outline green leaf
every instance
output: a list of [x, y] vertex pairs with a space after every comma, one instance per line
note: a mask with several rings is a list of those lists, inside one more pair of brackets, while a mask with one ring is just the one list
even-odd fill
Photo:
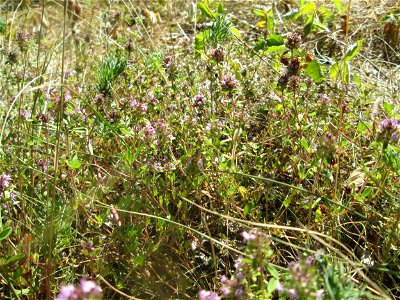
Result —
[[333, 0], [334, 6], [335, 4], [336, 10], [340, 13], [342, 10], [342, 6], [341, 4], [342, 0]]
[[287, 51], [287, 49], [285, 45], [281, 45], [279, 46], [274, 46], [268, 47], [267, 51], [265, 52], [270, 53], [282, 54]]
[[206, 42], [211, 32], [211, 30], [209, 29], [206, 30], [196, 35], [195, 39], [194, 48], [199, 51], [203, 50]]
[[15, 255], [7, 259], [5, 263], [6, 265], [19, 260], [25, 258], [25, 254], [24, 253], [20, 253], [20, 254]]
[[386, 102], [383, 104], [383, 105], [386, 112], [390, 117], [392, 114], [392, 105], [390, 103]]
[[358, 40], [357, 42], [349, 46], [347, 51], [346, 54], [346, 61], [348, 61], [355, 57], [359, 52], [362, 44], [363, 40]]
[[267, 38], [267, 45], [270, 46], [279, 46], [284, 45], [284, 38], [280, 35], [275, 34], [271, 33], [270, 33]]
[[9, 227], [5, 229], [0, 232], [0, 241], [5, 239], [9, 236], [10, 236], [12, 232], [12, 228], [10, 227]]
[[125, 128], [121, 127], [119, 128], [121, 132], [122, 133], [128, 136], [132, 137], [133, 136], [131, 132]]
[[282, 204], [286, 207], [284, 208], [288, 208], [291, 203], [293, 199], [293, 198], [289, 196], [290, 197], [288, 197], [284, 200]]
[[277, 278], [271, 278], [268, 283], [267, 290], [268, 295], [271, 295], [276, 289], [278, 287], [279, 281]]
[[300, 13], [303, 14], [309, 15], [314, 14], [314, 13], [316, 9], [316, 5], [315, 3], [310, 1], [311, 2], [307, 2], [302, 8], [301, 6]]
[[235, 37], [240, 37], [241, 35], [240, 31], [235, 27], [234, 27], [230, 28], [230, 29], [233, 35], [237, 36]]
[[198, 4], [198, 8], [209, 18], [214, 19], [216, 17], [212, 11], [211, 10], [206, 3], [202, 2], [199, 2]]
[[127, 151], [126, 149], [125, 155], [125, 159], [128, 164], [132, 164], [134, 161], [134, 159], [132, 151], [129, 148]]
[[256, 53], [257, 52], [261, 50], [264, 50], [267, 45], [267, 41], [263, 38], [259, 38], [258, 40], [253, 47], [253, 49]]
[[267, 269], [270, 274], [273, 278], [277, 279], [279, 278], [279, 274], [277, 270], [273, 265], [269, 264], [267, 265]]
[[269, 32], [273, 33], [274, 31], [275, 24], [274, 19], [273, 11], [271, 8], [269, 11], [268, 9], [267, 18], [267, 28], [269, 31]]
[[219, 2], [217, 10], [218, 14], [222, 14], [224, 11], [224, 6], [221, 2], [220, 4]]
[[307, 141], [304, 137], [300, 140], [300, 142], [301, 144], [304, 149], [305, 149], [309, 154], [311, 150]]
[[325, 79], [323, 75], [322, 70], [320, 65], [317, 61], [313, 61], [308, 63], [307, 62], [306, 74], [311, 78], [317, 83], [323, 82]]
[[66, 163], [68, 166], [69, 167], [72, 169], [79, 169], [81, 166], [81, 162], [80, 162], [77, 160], [67, 160]]
[[339, 73], [339, 68], [340, 70], [339, 63], [337, 63], [333, 64], [330, 68], [329, 73], [329, 77], [335, 80], [336, 80]]
[[365, 188], [361, 195], [361, 197], [365, 199], [366, 198], [371, 194], [372, 190], [371, 186], [369, 186]]
[[312, 30], [313, 25], [314, 21], [314, 15], [310, 15], [310, 16], [306, 22], [303, 28], [303, 31], [305, 35], [308, 35]]
[[364, 133], [364, 132], [367, 128], [366, 124], [362, 122], [359, 122], [357, 128], [358, 132], [363, 133]]
[[244, 217], [247, 217], [250, 212], [254, 207], [254, 202], [250, 201], [251, 202], [248, 202], [244, 208]]

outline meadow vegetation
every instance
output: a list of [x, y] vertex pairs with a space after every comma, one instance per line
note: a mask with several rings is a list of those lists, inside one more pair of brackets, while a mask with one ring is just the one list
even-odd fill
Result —
[[293, 0], [289, 1], [147, 1], [5, 0], [0, 5], [0, 299], [400, 299], [400, 111], [400, 54], [399, 41], [400, 7], [396, 1]]

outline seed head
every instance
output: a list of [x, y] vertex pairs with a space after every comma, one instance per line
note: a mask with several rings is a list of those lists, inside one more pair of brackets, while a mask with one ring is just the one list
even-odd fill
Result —
[[285, 46], [291, 50], [295, 49], [300, 47], [301, 41], [302, 43], [301, 35], [297, 33], [291, 33], [293, 34], [289, 34], [285, 43]]
[[224, 51], [220, 48], [215, 48], [217, 49], [212, 49], [211, 56], [210, 54], [211, 59], [213, 59], [217, 64], [223, 62], [224, 60], [225, 55]]

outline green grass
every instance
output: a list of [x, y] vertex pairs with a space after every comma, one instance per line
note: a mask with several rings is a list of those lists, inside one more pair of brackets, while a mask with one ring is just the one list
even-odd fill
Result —
[[[91, 2], [69, 5], [63, 1], [43, 3], [0, 4], [0, 257], [0, 299], [52, 299], [68, 284], [85, 285], [85, 277], [101, 286], [104, 299], [202, 299], [207, 295], [212, 299], [291, 299], [297, 295], [302, 299], [394, 299], [400, 297], [399, 184], [400, 167], [399, 130], [399, 42], [394, 31], [400, 20], [398, 6], [389, 4], [367, 8], [356, 2], [348, 6], [338, 1], [313, 1], [309, 0], [263, 7], [257, 2], [198, 2], [196, 6], [184, 1], [137, 1]], [[351, 21], [347, 28], [343, 22], [345, 14]]]

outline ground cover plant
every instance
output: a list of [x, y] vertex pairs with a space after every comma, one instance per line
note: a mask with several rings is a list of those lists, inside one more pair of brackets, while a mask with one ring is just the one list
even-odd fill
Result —
[[400, 71], [399, 36], [400, 8], [395, 1], [219, 1], [61, 1], [6, 1], [0, 6], [0, 299], [393, 299], [400, 298], [400, 206], [399, 91]]

